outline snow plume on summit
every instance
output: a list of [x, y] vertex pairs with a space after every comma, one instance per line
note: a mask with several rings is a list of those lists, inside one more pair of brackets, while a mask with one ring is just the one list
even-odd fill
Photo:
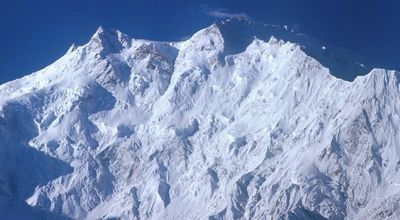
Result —
[[206, 10], [205, 13], [206, 14], [213, 17], [221, 19], [233, 18], [240, 19], [250, 20], [250, 16], [247, 14], [243, 12], [237, 13], [238, 12], [233, 12], [222, 9], [218, 9], [214, 10]]
[[322, 46], [304, 47], [316, 42], [293, 37], [289, 29], [258, 24], [230, 18], [199, 31], [186, 41], [170, 43], [133, 39], [118, 31], [100, 28], [86, 45], [73, 47], [61, 58], [42, 70], [0, 86], [0, 218], [12, 218], [99, 219], [119, 218], [124, 219], [386, 219], [400, 218], [399, 148], [400, 108], [399, 72], [373, 68], [368, 74], [349, 81], [334, 77], [336, 70], [350, 70], [339, 66], [345, 62], [354, 68], [352, 55], [339, 60], [318, 51]]

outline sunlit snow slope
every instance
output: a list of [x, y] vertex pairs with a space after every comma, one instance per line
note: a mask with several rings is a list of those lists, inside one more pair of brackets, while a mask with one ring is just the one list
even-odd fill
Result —
[[326, 58], [307, 56], [304, 46], [284, 41], [279, 38], [255, 39], [242, 50], [238, 49], [241, 45], [235, 43], [232, 29], [223, 29], [226, 23], [232, 26], [236, 21], [228, 20], [201, 30], [184, 42], [168, 43], [132, 39], [118, 31], [99, 29], [85, 46], [72, 46], [63, 57], [44, 69], [25, 77], [0, 86], [0, 218], [40, 218], [105, 219], [115, 217], [125, 219], [382, 219], [400, 219], [400, 213], [400, 96], [399, 85], [400, 73], [381, 69], [374, 69], [369, 73], [350, 82], [336, 78], [317, 60]]

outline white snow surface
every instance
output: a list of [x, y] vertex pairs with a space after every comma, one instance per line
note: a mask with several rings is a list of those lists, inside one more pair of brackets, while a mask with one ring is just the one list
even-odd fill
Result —
[[255, 39], [243, 53], [224, 55], [224, 38], [216, 24], [198, 32], [186, 41], [177, 43], [159, 42], [132, 39], [119, 31], [100, 28], [85, 46], [74, 46], [61, 58], [42, 70], [0, 86], [0, 213], [5, 216], [17, 216], [23, 213], [34, 213], [37, 218], [105, 219], [110, 218], [133, 219], [384, 219], [400, 219], [400, 109], [399, 72], [380, 69], [375, 69], [351, 82], [336, 78], [315, 59], [305, 54], [300, 45], [276, 39]]

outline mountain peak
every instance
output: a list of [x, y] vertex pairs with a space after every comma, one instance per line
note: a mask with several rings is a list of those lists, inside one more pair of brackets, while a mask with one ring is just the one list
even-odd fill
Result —
[[206, 48], [210, 49], [213, 48], [217, 48], [222, 49], [224, 45], [224, 39], [219, 27], [215, 23], [210, 26], [195, 33], [189, 40], [191, 43], [201, 47], [204, 49]]
[[104, 33], [105, 31], [105, 29], [101, 26], [100, 25], [97, 29], [97, 32], [96, 30], [95, 34]]
[[124, 33], [123, 33], [117, 29], [113, 28], [108, 29], [103, 27], [104, 26], [99, 26], [93, 35], [92, 34], [92, 39], [95, 38], [106, 38], [121, 35], [121, 34], [124, 35]]
[[91, 40], [98, 40], [100, 41], [105, 39], [106, 38], [113, 37], [111, 36], [117, 35], [115, 29], [111, 30], [107, 30], [101, 26], [99, 26], [93, 35], [92, 34]]
[[349, 81], [353, 80], [358, 75], [365, 75], [372, 69], [362, 64], [368, 63], [363, 57], [351, 51], [346, 50], [342, 48], [326, 45], [319, 40], [298, 32], [286, 25], [281, 25], [267, 24], [256, 22], [241, 18], [230, 18], [215, 22], [224, 40], [224, 54], [236, 54], [244, 51], [253, 40], [256, 37], [267, 42], [272, 36], [277, 39], [287, 42], [295, 43], [301, 46], [303, 51], [308, 55], [318, 60], [321, 64], [330, 69], [335, 76]]
[[110, 53], [115, 53], [122, 50], [123, 48], [127, 48], [131, 46], [131, 41], [129, 36], [116, 29], [106, 29], [101, 26], [98, 27], [98, 28], [91, 38], [89, 42], [89, 45], [93, 46], [95, 49], [99, 49], [101, 53], [105, 54]]

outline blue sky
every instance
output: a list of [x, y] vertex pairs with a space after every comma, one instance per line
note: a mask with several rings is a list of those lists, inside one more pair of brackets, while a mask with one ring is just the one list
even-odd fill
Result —
[[14, 79], [38, 70], [48, 65], [64, 54], [72, 43], [84, 44], [100, 25], [109, 28], [117, 28], [133, 37], [157, 40], [172, 41], [183, 39], [201, 28], [208, 26], [217, 19], [237, 15], [246, 16], [255, 21], [273, 24], [285, 24], [334, 46], [344, 47], [365, 56], [374, 66], [400, 70], [400, 0], [394, 0], [262, 0], [211, 0], [207, 1], [193, 0], [13, 0], [0, 2], [0, 83]]

